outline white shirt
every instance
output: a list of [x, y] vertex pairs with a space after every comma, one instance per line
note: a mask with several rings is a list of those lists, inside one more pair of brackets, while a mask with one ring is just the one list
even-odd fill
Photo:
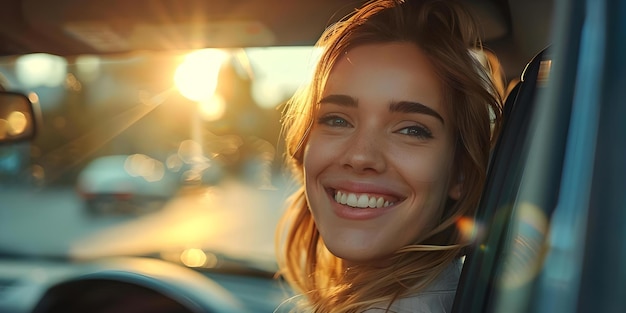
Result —
[[[388, 312], [391, 313], [442, 313], [451, 312], [452, 307], [462, 267], [462, 261], [458, 259], [450, 264], [430, 285], [418, 294], [408, 297], [396, 300], [391, 306]], [[363, 313], [381, 313], [386, 312], [386, 305], [370, 308]]]

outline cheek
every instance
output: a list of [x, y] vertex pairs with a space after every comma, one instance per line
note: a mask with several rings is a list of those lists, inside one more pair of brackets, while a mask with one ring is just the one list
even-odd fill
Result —
[[405, 176], [408, 181], [414, 182], [420, 184], [432, 184], [447, 181], [450, 175], [452, 168], [452, 153], [446, 149], [441, 149], [444, 151], [437, 151], [434, 149], [429, 151], [423, 150], [418, 153], [414, 152], [400, 151], [396, 154], [395, 160], [396, 166], [401, 174]]
[[333, 150], [328, 143], [323, 141], [312, 131], [304, 147], [303, 154], [303, 169], [306, 186], [307, 185], [311, 184], [315, 178], [322, 172], [324, 168], [328, 167], [331, 163], [333, 159]]
[[309, 140], [305, 144], [303, 150], [302, 162], [303, 166], [303, 170], [306, 178], [311, 175], [309, 174], [315, 172], [316, 165], [319, 161], [319, 148], [323, 148], [323, 146], [317, 145], [315, 142], [315, 137], [312, 135], [310, 135]]
[[313, 133], [309, 136], [308, 140], [303, 149], [303, 174], [305, 191], [305, 195], [309, 208], [315, 217], [318, 208], [325, 192], [323, 188], [317, 183], [320, 176], [331, 163], [332, 158], [329, 154], [333, 151], [322, 140]]
[[343, 141], [321, 134], [319, 130], [317, 130], [313, 127], [303, 148], [303, 165], [306, 170], [310, 171], [321, 166], [327, 166], [337, 161], [337, 157], [343, 154]]

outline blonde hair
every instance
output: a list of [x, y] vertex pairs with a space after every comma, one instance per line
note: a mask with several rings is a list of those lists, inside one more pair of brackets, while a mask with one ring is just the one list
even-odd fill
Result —
[[384, 0], [369, 2], [346, 18], [327, 29], [318, 42], [323, 51], [312, 82], [291, 99], [283, 112], [283, 132], [285, 137], [287, 162], [299, 184], [303, 184], [303, 149], [316, 114], [317, 104], [331, 70], [341, 55], [353, 47], [366, 44], [392, 42], [410, 42], [421, 48], [433, 65], [443, 87], [443, 100], [455, 128], [456, 143], [453, 171], [460, 181], [464, 181], [461, 197], [456, 201], [449, 199], [445, 202], [444, 213], [439, 225], [423, 240], [404, 247], [391, 256], [392, 266], [381, 268], [358, 265], [347, 269], [341, 260], [327, 250], [317, 229], [306, 200], [303, 186], [294, 193], [277, 232], [278, 257], [280, 273], [293, 288], [305, 296], [307, 306], [314, 312], [360, 312], [375, 304], [385, 303], [389, 305], [397, 298], [418, 292], [435, 279], [450, 262], [462, 255], [469, 242], [456, 225], [461, 218], [472, 218], [479, 201], [485, 181], [490, 148], [499, 127], [502, 105], [500, 84], [494, 84], [491, 74], [470, 51], [482, 51], [478, 29], [471, 15], [457, 3], [440, 0]]

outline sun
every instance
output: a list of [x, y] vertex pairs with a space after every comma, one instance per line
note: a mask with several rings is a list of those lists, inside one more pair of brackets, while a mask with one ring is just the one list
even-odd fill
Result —
[[182, 63], [178, 67], [175, 72], [174, 79], [175, 85], [183, 96], [193, 101], [201, 102], [212, 99], [216, 90], [218, 80], [218, 76], [221, 66], [229, 55], [225, 51], [217, 49], [204, 49], [195, 51], [187, 55]]

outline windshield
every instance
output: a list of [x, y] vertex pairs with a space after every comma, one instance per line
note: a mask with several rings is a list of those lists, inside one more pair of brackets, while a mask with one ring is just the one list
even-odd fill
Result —
[[57, 257], [82, 259], [106, 256], [158, 254], [165, 258], [172, 255], [196, 266], [210, 266], [212, 252], [250, 260], [274, 260], [274, 229], [284, 207], [283, 203], [291, 189], [289, 178], [282, 165], [282, 145], [280, 141], [280, 106], [308, 79], [316, 53], [312, 47], [274, 47], [221, 50], [205, 50], [161, 53], [147, 52], [129, 55], [60, 57], [46, 54], [34, 54], [0, 59], [0, 74], [6, 89], [23, 92], [35, 103], [41, 116], [35, 142], [0, 145], [0, 253], [15, 256]]

